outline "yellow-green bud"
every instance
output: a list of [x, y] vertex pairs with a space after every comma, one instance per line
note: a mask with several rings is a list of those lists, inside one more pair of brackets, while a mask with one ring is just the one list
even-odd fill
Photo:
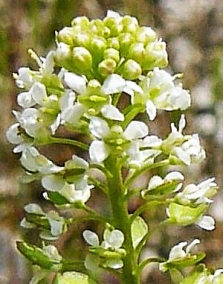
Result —
[[59, 32], [56, 36], [58, 42], [62, 42], [67, 44], [73, 46], [73, 43], [74, 31], [75, 33], [74, 28], [70, 27], [66, 27], [64, 28], [60, 31]]
[[113, 27], [111, 26], [117, 25], [118, 21], [116, 18], [112, 17], [107, 17], [103, 19], [103, 22], [104, 26], [109, 28], [110, 29]]
[[73, 50], [72, 54], [73, 56], [73, 61], [75, 65], [75, 67], [78, 73], [83, 74], [85, 74], [89, 72], [89, 71], [92, 67], [92, 56], [88, 50], [86, 48], [82, 47], [74, 47]]
[[120, 55], [121, 57], [125, 57], [126, 59], [126, 55], [128, 54], [128, 51], [131, 45], [134, 41], [134, 40], [133, 36], [129, 33], [123, 33], [119, 35], [120, 51]]
[[168, 62], [168, 56], [166, 50], [166, 46], [165, 42], [157, 41], [155, 42], [149, 43], [146, 48], [145, 59], [142, 66], [143, 70], [151, 70], [155, 67], [163, 68], [167, 66]]
[[144, 60], [145, 55], [145, 51], [144, 44], [142, 43], [133, 43], [130, 47], [128, 54], [128, 58], [130, 58], [136, 61], [141, 64]]
[[110, 29], [110, 35], [111, 37], [115, 37], [119, 35], [122, 31], [123, 29], [123, 25], [121, 23], [117, 23], [113, 25]]
[[80, 26], [82, 28], [88, 28], [89, 24], [89, 19], [87, 17], [83, 16], [75, 18], [74, 18], [71, 23], [72, 26]]
[[138, 27], [138, 20], [134, 17], [132, 17], [127, 15], [122, 18], [123, 30], [123, 32], [126, 32], [135, 33]]
[[138, 79], [142, 72], [141, 66], [135, 61], [131, 59], [128, 59], [124, 64], [122, 71], [122, 75], [125, 79], [129, 80], [133, 80]]
[[107, 47], [109, 48], [113, 48], [117, 50], [119, 50], [120, 46], [119, 41], [117, 37], [111, 37], [113, 38], [108, 38], [107, 41]]
[[113, 48], [109, 48], [105, 50], [104, 53], [104, 59], [110, 58], [114, 60], [118, 63], [120, 59], [119, 52], [119, 51]]
[[94, 37], [90, 42], [89, 49], [93, 57], [93, 60], [95, 64], [98, 64], [102, 59], [103, 61], [103, 53], [106, 47], [106, 40], [102, 37]]
[[55, 50], [54, 59], [57, 66], [63, 67], [69, 70], [74, 71], [73, 69], [72, 58], [72, 51], [69, 45], [66, 44], [62, 42], [58, 45], [56, 52]]
[[117, 65], [115, 60], [111, 59], [107, 59], [103, 60], [99, 65], [98, 68], [98, 72], [99, 72], [101, 76], [106, 77], [114, 73], [115, 69]]
[[95, 34], [101, 36], [103, 36], [104, 27], [103, 22], [99, 19], [95, 19], [91, 21], [89, 26], [90, 34]]
[[73, 35], [73, 46], [78, 47], [83, 47], [88, 48], [90, 41], [90, 35], [86, 32], [81, 31]]
[[142, 42], [144, 45], [145, 46], [150, 42], [155, 41], [156, 39], [156, 35], [155, 31], [154, 31], [149, 27], [139, 27], [139, 28], [136, 34], [136, 39], [138, 42]]

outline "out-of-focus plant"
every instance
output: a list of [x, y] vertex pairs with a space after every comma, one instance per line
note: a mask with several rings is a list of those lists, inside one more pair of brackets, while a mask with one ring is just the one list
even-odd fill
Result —
[[[97, 19], [91, 21], [86, 17], [78, 17], [73, 20], [70, 27], [66, 27], [56, 33], [56, 49], [49, 52], [45, 58], [37, 56], [32, 49], [29, 53], [40, 68], [36, 71], [24, 66], [14, 76], [18, 87], [22, 89], [17, 98], [21, 110], [13, 111], [17, 122], [10, 126], [7, 132], [8, 141], [16, 145], [13, 152], [21, 154], [20, 161], [26, 172], [23, 178], [24, 182], [40, 180], [44, 189], [43, 198], [55, 207], [46, 213], [39, 205], [32, 203], [25, 206], [26, 216], [21, 222], [21, 227], [38, 229], [43, 242], [41, 247], [22, 241], [17, 242], [18, 250], [34, 264], [34, 275], [30, 283], [35, 284], [53, 274], [53, 284], [74, 283], [100, 283], [104, 270], [115, 275], [123, 283], [140, 283], [143, 269], [153, 263], [157, 263], [160, 271], [169, 272], [173, 283], [222, 283], [222, 271], [209, 269], [200, 263], [205, 256], [205, 252], [196, 252], [193, 247], [201, 242], [197, 238], [191, 242], [180, 242], [171, 249], [168, 258], [152, 257], [141, 260], [140, 256], [146, 241], [152, 237], [153, 233], [141, 214], [153, 208], [160, 210], [166, 206], [164, 221], [158, 223], [158, 227], [177, 225], [185, 227], [194, 223], [206, 230], [213, 230], [215, 226], [213, 218], [205, 214], [218, 188], [213, 177], [196, 184], [185, 184], [184, 174], [177, 170], [169, 171], [169, 165], [189, 167], [204, 160], [205, 154], [197, 134], [183, 134], [186, 124], [185, 115], [181, 114], [178, 126], [171, 124], [171, 132], [163, 139], [149, 133], [150, 121], [155, 120], [159, 110], [171, 111], [178, 110], [183, 111], [190, 106], [190, 93], [184, 89], [179, 81], [181, 74], [171, 75], [163, 69], [168, 65], [168, 59], [165, 42], [158, 38], [154, 30], [149, 27], [140, 26], [137, 19], [126, 15], [122, 17], [117, 12], [109, 11], [103, 20]], [[63, 236], [74, 222], [82, 222], [91, 220], [105, 225], [102, 236], [90, 230], [81, 231], [88, 247], [88, 253], [83, 257], [84, 261], [70, 263], [52, 242]], [[62, 165], [58, 165], [41, 152], [41, 146], [53, 144], [73, 145], [75, 149], [82, 149], [82, 155], [75, 154]], [[88, 203], [93, 191], [100, 191], [107, 199], [110, 209], [108, 214], [91, 207]], [[153, 172], [146, 187], [134, 187], [135, 182], [139, 176], [146, 172]], [[138, 196], [142, 201], [141, 205], [131, 214], [128, 209], [132, 196]], [[60, 134], [67, 131], [78, 134], [82, 139], [71, 139]], [[147, 124], [137, 119], [140, 113], [146, 113], [148, 118]], [[84, 217], [74, 216], [73, 210], [86, 212]], [[164, 169], [164, 177], [153, 173], [160, 168]]]

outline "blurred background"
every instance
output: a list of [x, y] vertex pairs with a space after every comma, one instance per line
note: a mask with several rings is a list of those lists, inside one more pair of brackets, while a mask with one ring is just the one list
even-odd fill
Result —
[[[216, 229], [211, 232], [206, 232], [195, 226], [190, 226], [186, 228], [172, 228], [165, 231], [161, 231], [147, 244], [144, 254], [167, 256], [170, 247], [183, 240], [191, 240], [197, 237], [202, 240], [200, 247], [207, 255], [205, 261], [208, 266], [219, 268], [222, 264], [222, 190], [222, 139], [223, 135], [222, 126], [222, 39], [223, 1], [217, 0], [115, 0], [0, 0], [0, 146], [0, 284], [24, 284], [29, 282], [30, 276], [30, 266], [15, 249], [15, 241], [19, 239], [32, 239], [34, 243], [40, 243], [36, 233], [22, 230], [19, 225], [20, 221], [24, 215], [23, 206], [29, 202], [43, 203], [41, 195], [42, 191], [39, 184], [23, 185], [18, 182], [22, 172], [17, 155], [12, 154], [12, 146], [6, 141], [5, 132], [14, 119], [12, 115], [12, 110], [17, 108], [16, 104], [17, 88], [12, 77], [12, 73], [17, 71], [19, 67], [24, 66], [36, 67], [29, 57], [27, 51], [31, 47], [39, 56], [45, 56], [48, 51], [55, 48], [54, 36], [55, 31], [69, 25], [73, 17], [85, 15], [91, 19], [104, 17], [108, 9], [116, 11], [122, 15], [127, 14], [137, 17], [141, 25], [151, 26], [167, 44], [169, 59], [169, 72], [174, 73], [184, 73], [183, 82], [184, 88], [190, 89], [192, 98], [192, 107], [186, 112], [187, 122], [187, 133], [198, 132], [207, 154], [207, 159], [199, 166], [190, 168], [186, 173], [190, 182], [198, 183], [204, 179], [215, 176], [220, 189], [209, 212], [216, 218]], [[79, 258], [82, 250], [86, 248], [78, 230], [74, 226], [64, 239], [58, 243], [59, 248], [72, 259]], [[170, 122], [176, 118], [168, 113], [162, 113], [156, 122], [151, 125], [151, 131], [159, 136], [163, 137], [169, 132]], [[169, 277], [151, 268], [145, 270], [143, 277], [143, 283], [170, 283]], [[143, 216], [153, 224], [157, 224], [159, 216], [158, 212], [151, 212]], [[95, 224], [79, 225], [79, 229], [90, 228], [96, 231]], [[104, 283], [116, 283], [115, 279], [107, 277]], [[96, 206], [101, 205], [101, 199], [97, 199]], [[52, 154], [58, 149], [52, 149]], [[130, 206], [135, 209], [135, 203]]]

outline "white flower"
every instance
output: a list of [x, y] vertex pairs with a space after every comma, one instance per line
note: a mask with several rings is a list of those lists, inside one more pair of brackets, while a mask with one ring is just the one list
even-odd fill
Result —
[[75, 91], [78, 95], [77, 98], [78, 104], [74, 106], [70, 106], [68, 109], [64, 109], [62, 116], [64, 120], [70, 123], [77, 123], [81, 116], [85, 114], [88, 116], [94, 112], [94, 114], [98, 114], [99, 111], [105, 117], [113, 120], [124, 121], [124, 116], [115, 106], [111, 105], [111, 99], [110, 95], [117, 93], [122, 92], [125, 86], [125, 80], [117, 74], [113, 74], [108, 77], [101, 86], [99, 82], [95, 80], [91, 80], [90, 82], [87, 82], [86, 78], [69, 72], [64, 72], [64, 80], [68, 87]]
[[213, 201], [209, 198], [213, 196], [214, 196], [217, 191], [217, 184], [214, 182], [215, 178], [211, 178], [204, 181], [197, 185], [193, 184], [190, 184], [185, 187], [183, 191], [177, 194], [177, 197], [179, 201], [183, 204], [190, 204], [188, 203], [193, 202], [196, 204], [208, 203], [212, 203]]
[[171, 127], [171, 132], [167, 138], [163, 142], [161, 146], [162, 152], [163, 150], [166, 154], [170, 154], [177, 157], [178, 159], [187, 165], [189, 165], [192, 163], [200, 163], [205, 157], [205, 152], [203, 149], [200, 144], [199, 138], [197, 134], [189, 135], [183, 135], [182, 132], [186, 124], [186, 123], [184, 115], [182, 115], [180, 120], [179, 123], [179, 128], [178, 130], [172, 122]]
[[148, 133], [148, 129], [146, 125], [142, 122], [136, 121], [132, 121], [127, 127], [124, 132], [120, 126], [115, 126], [110, 129], [107, 123], [103, 120], [97, 117], [92, 117], [90, 121], [89, 127], [91, 134], [98, 138], [92, 142], [90, 146], [89, 151], [90, 157], [93, 162], [100, 163], [106, 159], [109, 155], [113, 151], [120, 147], [124, 147], [127, 153], [131, 156], [136, 155], [138, 150], [135, 146], [135, 142], [137, 139], [145, 137]]
[[20, 67], [18, 71], [18, 74], [13, 74], [13, 76], [16, 80], [16, 83], [19, 88], [23, 88], [28, 89], [31, 87], [34, 82], [34, 80], [31, 74], [31, 70], [29, 68], [25, 67]]
[[[104, 251], [103, 265], [114, 269], [118, 269], [122, 267], [123, 267], [122, 255], [125, 253], [123, 249], [121, 247], [124, 241], [124, 234], [119, 230], [115, 229], [113, 230], [105, 229], [103, 236], [103, 240], [101, 244], [100, 243], [99, 238], [96, 233], [93, 232], [89, 230], [85, 230], [83, 233], [83, 236], [86, 242], [94, 248], [94, 255], [88, 255], [85, 264], [88, 270], [89, 269], [95, 269], [100, 263], [100, 257], [102, 254], [102, 248]], [[109, 252], [113, 252], [113, 256], [109, 253]], [[98, 254], [99, 251], [99, 256]]]
[[184, 90], [181, 85], [175, 85], [174, 80], [180, 75], [172, 76], [167, 72], [156, 67], [150, 72], [148, 76], [144, 77], [140, 83], [140, 87], [142, 91], [140, 91], [135, 88], [134, 93], [127, 92], [132, 96], [132, 104], [139, 103], [144, 104], [146, 108], [146, 111], [148, 115], [150, 120], [154, 120], [156, 116], [156, 109], [161, 109], [169, 111], [179, 109], [183, 110], [189, 107], [191, 102], [190, 96], [188, 91]]
[[[172, 263], [173, 262], [183, 260], [184, 262], [185, 258], [187, 261], [188, 259], [191, 255], [190, 253], [195, 245], [199, 244], [201, 242], [197, 239], [194, 239], [187, 247], [187, 242], [182, 242], [172, 248], [169, 254], [169, 257], [167, 261], [159, 264], [159, 269], [164, 272], [167, 271], [168, 267], [167, 269], [166, 264]], [[186, 250], [182, 249], [186, 246]]]

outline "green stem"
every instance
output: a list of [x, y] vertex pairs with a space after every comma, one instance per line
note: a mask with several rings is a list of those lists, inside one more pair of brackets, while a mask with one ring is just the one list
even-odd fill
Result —
[[46, 144], [65, 144], [75, 146], [80, 148], [84, 150], [88, 150], [89, 148], [89, 146], [84, 143], [71, 139], [65, 138], [54, 137], [50, 137], [48, 143]]
[[123, 232], [125, 238], [123, 246], [126, 251], [126, 255], [123, 259], [124, 267], [123, 265], [122, 282], [124, 284], [140, 284], [139, 275], [136, 274], [138, 264], [137, 263], [137, 258], [136, 258], [131, 236], [131, 224], [128, 212], [128, 203], [125, 197], [125, 193], [126, 191], [123, 185], [122, 177], [121, 172], [121, 165], [119, 159], [115, 155], [111, 155], [104, 163], [106, 168], [110, 170], [111, 176], [108, 177], [108, 195], [111, 207], [111, 209], [113, 224], [115, 227]]

